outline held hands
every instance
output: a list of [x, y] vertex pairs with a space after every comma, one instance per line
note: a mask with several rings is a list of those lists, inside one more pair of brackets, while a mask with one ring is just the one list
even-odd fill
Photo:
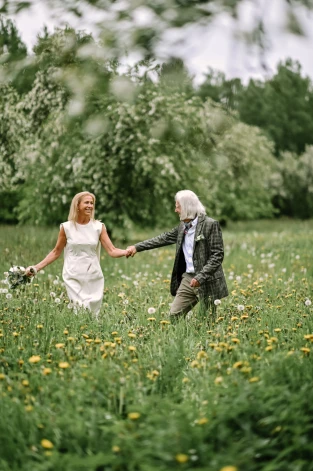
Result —
[[190, 283], [190, 286], [193, 287], [199, 287], [200, 285], [200, 283], [194, 278], [193, 278]]
[[133, 257], [135, 256], [133, 255], [135, 255], [137, 251], [135, 246], [129, 246], [128, 248], [127, 246], [126, 253], [126, 258]]

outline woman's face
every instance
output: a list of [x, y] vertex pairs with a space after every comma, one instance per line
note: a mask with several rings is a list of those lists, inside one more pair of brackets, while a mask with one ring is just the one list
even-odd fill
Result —
[[94, 201], [92, 196], [90, 195], [87, 195], [83, 196], [78, 206], [79, 215], [84, 216], [91, 216], [94, 206]]

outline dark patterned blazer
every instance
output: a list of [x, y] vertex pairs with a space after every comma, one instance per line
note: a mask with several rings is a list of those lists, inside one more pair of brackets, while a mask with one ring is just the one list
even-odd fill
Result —
[[[193, 254], [193, 262], [195, 270], [195, 277], [200, 284], [199, 291], [199, 296], [201, 300], [206, 302], [210, 299], [220, 299], [228, 295], [228, 291], [222, 265], [224, 254], [223, 240], [221, 230], [218, 222], [204, 214], [199, 214], [195, 232]], [[146, 240], [135, 245], [137, 252], [148, 250], [172, 244], [176, 244], [176, 253], [171, 281], [171, 294], [175, 296], [183, 275], [186, 270], [186, 264], [182, 246], [184, 235], [184, 222], [181, 222], [178, 226], [169, 231], [150, 239]]]

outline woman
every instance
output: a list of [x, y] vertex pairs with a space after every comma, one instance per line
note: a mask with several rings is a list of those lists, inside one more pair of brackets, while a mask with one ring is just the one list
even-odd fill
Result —
[[68, 221], [61, 224], [58, 239], [55, 247], [43, 260], [33, 267], [31, 266], [26, 269], [26, 273], [31, 276], [55, 261], [61, 254], [64, 248], [64, 255], [63, 278], [70, 301], [77, 305], [85, 307], [95, 314], [99, 313], [102, 303], [104, 284], [103, 274], [100, 265], [100, 256], [101, 244], [111, 257], [116, 258], [128, 255], [128, 251], [114, 247], [108, 235], [104, 224], [99, 221], [94, 219], [95, 209], [95, 197], [92, 193], [86, 192], [82, 192], [75, 195], [71, 203]]

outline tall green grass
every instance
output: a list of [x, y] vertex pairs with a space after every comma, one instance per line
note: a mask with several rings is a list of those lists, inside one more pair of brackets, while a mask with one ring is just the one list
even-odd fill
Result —
[[[233, 225], [224, 231], [225, 253], [224, 267], [231, 295], [223, 300], [213, 324], [195, 310], [185, 319], [170, 325], [167, 315], [172, 298], [169, 293], [169, 281], [174, 255], [173, 247], [138, 254], [132, 259], [113, 260], [102, 252], [102, 265], [106, 281], [104, 303], [99, 321], [83, 311], [76, 315], [69, 309], [61, 281], [62, 259], [50, 266], [30, 284], [7, 300], [6, 293], [0, 294], [0, 471], [30, 470], [91, 471], [112, 470], [147, 471], [177, 469], [244, 471], [313, 471], [311, 438], [313, 425], [312, 384], [312, 347], [313, 335], [312, 306], [304, 303], [312, 298], [312, 222], [275, 221]], [[13, 264], [27, 265], [38, 261], [52, 248], [56, 235], [56, 230], [1, 227], [0, 268], [2, 273]]]

